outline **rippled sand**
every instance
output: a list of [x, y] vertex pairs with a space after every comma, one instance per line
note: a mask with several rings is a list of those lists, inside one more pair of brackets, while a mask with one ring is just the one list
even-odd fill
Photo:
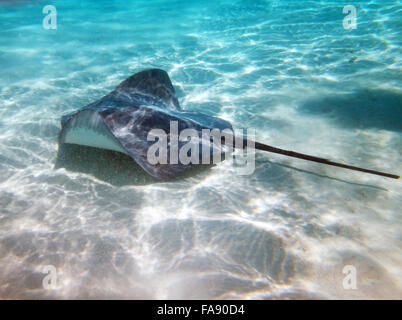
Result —
[[[58, 150], [57, 138], [60, 128], [59, 117], [102, 97], [130, 75], [145, 68], [158, 67], [168, 71], [184, 110], [195, 110], [227, 119], [237, 128], [254, 128], [259, 142], [365, 167], [402, 174], [402, 145], [401, 36], [400, 32], [401, 6], [398, 1], [357, 1], [358, 26], [356, 30], [343, 30], [343, 2], [309, 1], [165, 1], [52, 1], [58, 12], [58, 30], [42, 29], [42, 1], [0, 2], [0, 235], [0, 298], [125, 298], [158, 299], [219, 298], [231, 299], [402, 298], [402, 249], [401, 226], [402, 188], [400, 182], [270, 154], [256, 153], [256, 171], [250, 176], [236, 175], [236, 168], [227, 162], [178, 180], [162, 183], [153, 182], [123, 154], [85, 148], [76, 149], [66, 168], [54, 169]], [[343, 267], [353, 265], [357, 272], [357, 290], [344, 290]], [[57, 289], [43, 289], [44, 267], [54, 265], [57, 271]]]

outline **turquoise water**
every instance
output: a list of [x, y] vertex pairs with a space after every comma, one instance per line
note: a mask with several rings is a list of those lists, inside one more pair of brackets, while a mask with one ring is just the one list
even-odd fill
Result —
[[[237, 128], [254, 128], [259, 142], [360, 166], [402, 174], [402, 130], [401, 51], [402, 9], [400, 1], [120, 1], [0, 1], [0, 231], [0, 298], [125, 298], [158, 299], [217, 298], [230, 299], [297, 298], [402, 298], [402, 250], [401, 225], [402, 189], [400, 181], [315, 164], [271, 154], [256, 153], [256, 171], [250, 176], [239, 176], [228, 162], [224, 162], [210, 170], [173, 182], [159, 183], [138, 183], [140, 173], [131, 168], [126, 160], [102, 153], [95, 156], [88, 151], [77, 160], [86, 164], [85, 170], [54, 169], [57, 155], [60, 117], [102, 97], [133, 73], [152, 67], [164, 69], [169, 73], [182, 107], [229, 120]], [[357, 8], [357, 29], [343, 29], [343, 7], [352, 4]], [[43, 7], [50, 4], [57, 8], [57, 29], [43, 29]], [[353, 265], [357, 271], [356, 290], [343, 288], [343, 267]], [[44, 267], [53, 265], [57, 271], [57, 288], [43, 289]]]

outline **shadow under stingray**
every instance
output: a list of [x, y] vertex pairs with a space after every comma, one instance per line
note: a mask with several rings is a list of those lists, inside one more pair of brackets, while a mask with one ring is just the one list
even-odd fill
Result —
[[383, 191], [388, 191], [388, 190], [382, 187], [377, 186], [373, 185], [359, 183], [353, 182], [338, 178], [329, 176], [327, 175], [316, 173], [308, 170], [296, 168], [296, 167], [291, 166], [279, 163], [272, 163], [278, 166], [286, 168], [300, 172], [305, 173], [316, 176], [317, 177], [331, 180], [336, 181], [355, 186], [361, 187], [370, 188]]
[[349, 94], [330, 96], [326, 96], [315, 99], [305, 101], [299, 108], [300, 112], [314, 114], [327, 117], [335, 122], [339, 125], [349, 128], [371, 128], [382, 129], [392, 131], [402, 131], [402, 94], [396, 91], [379, 89], [359, 89]]
[[[73, 172], [79, 172], [92, 175], [98, 179], [116, 186], [135, 185], [146, 185], [161, 182], [171, 181], [172, 182], [182, 180], [207, 171], [214, 165], [201, 165], [196, 167], [181, 175], [168, 180], [161, 181], [151, 176], [142, 169], [132, 158], [125, 154], [119, 152], [80, 145], [70, 144], [60, 144], [55, 164], [55, 168], [64, 168]], [[275, 165], [277, 171], [280, 167], [315, 175], [319, 177], [334, 180], [352, 185], [377, 189], [386, 191], [386, 189], [372, 185], [362, 184], [352, 182], [300, 169], [277, 162], [273, 162], [266, 160], [264, 168], [269, 168]], [[273, 185], [273, 181], [281, 178], [284, 173], [280, 174], [270, 172], [269, 177], [270, 184]], [[258, 175], [258, 171], [253, 173], [253, 175]], [[266, 177], [266, 174], [261, 175]]]
[[181, 180], [207, 170], [211, 168], [211, 165], [201, 165], [194, 168], [179, 176], [169, 180], [161, 181], [151, 176], [142, 169], [132, 158], [125, 154], [119, 152], [103, 149], [73, 144], [64, 143], [59, 146], [55, 168], [64, 168], [73, 172], [79, 172], [92, 175], [98, 179], [116, 186], [135, 185], [146, 185], [161, 182]]

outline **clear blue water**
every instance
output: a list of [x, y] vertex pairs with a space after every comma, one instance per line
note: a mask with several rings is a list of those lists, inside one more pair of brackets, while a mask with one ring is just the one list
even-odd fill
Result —
[[[249, 176], [237, 176], [232, 166], [224, 162], [211, 170], [174, 182], [151, 184], [117, 183], [126, 178], [124, 169], [97, 168], [102, 174], [54, 168], [57, 154], [60, 117], [100, 98], [133, 73], [149, 67], [161, 68], [169, 73], [183, 108], [218, 116], [230, 121], [238, 128], [254, 128], [259, 142], [361, 166], [401, 174], [402, 124], [401, 51], [402, 7], [400, 1], [187, 1], [165, 0], [107, 1], [0, 1], [0, 298], [135, 298], [146, 299], [229, 298], [250, 299], [275, 298], [402, 298], [402, 250], [401, 225], [402, 189], [401, 182], [268, 154], [257, 153], [255, 172]], [[53, 4], [57, 10], [57, 30], [47, 30], [42, 27], [43, 6]], [[344, 290], [342, 269], [347, 265], [355, 266], [357, 273], [357, 290]], [[350, 4], [357, 8], [357, 29], [343, 29], [343, 7]], [[48, 265], [56, 266], [57, 284], [55, 289], [43, 289], [44, 268]]]

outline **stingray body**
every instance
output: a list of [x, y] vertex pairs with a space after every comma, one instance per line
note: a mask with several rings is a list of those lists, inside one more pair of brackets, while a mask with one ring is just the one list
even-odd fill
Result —
[[[151, 164], [147, 158], [147, 152], [149, 148], [155, 141], [148, 141], [148, 133], [154, 129], [161, 129], [169, 136], [171, 129], [170, 124], [176, 121], [179, 133], [185, 129], [193, 129], [201, 133], [202, 129], [233, 130], [230, 123], [218, 118], [199, 113], [185, 111], [181, 109], [169, 76], [165, 71], [158, 69], [152, 69], [137, 73], [125, 80], [114, 90], [99, 100], [86, 106], [77, 112], [63, 116], [61, 121], [62, 129], [59, 138], [59, 144], [68, 143], [118, 151], [128, 155], [149, 174], [158, 179], [166, 179], [174, 177], [198, 165], [194, 163], [185, 164], [179, 163], [169, 163], [171, 147], [167, 145], [167, 164]], [[223, 153], [222, 148], [211, 141], [209, 145], [211, 159], [216, 152]], [[187, 141], [178, 141], [178, 150], [184, 145]], [[204, 147], [200, 139], [200, 149]]]
[[[168, 179], [179, 175], [202, 163], [205, 145], [211, 159], [217, 153], [221, 154], [232, 151], [238, 144], [233, 142], [210, 140], [206, 141], [202, 137], [202, 130], [206, 129], [233, 132], [231, 124], [227, 121], [200, 113], [185, 111], [181, 109], [169, 76], [165, 71], [158, 69], [152, 69], [137, 73], [123, 81], [117, 88], [99, 100], [86, 106], [77, 112], [63, 116], [61, 120], [62, 129], [59, 138], [59, 144], [74, 144], [117, 151], [128, 155], [143, 169], [152, 176], [161, 180]], [[186, 129], [192, 129], [197, 132], [200, 138], [198, 144], [200, 152], [198, 161], [187, 163], [171, 161], [173, 134], [170, 127], [172, 122], [176, 123], [178, 133]], [[275, 153], [306, 160], [392, 178], [399, 179], [398, 175], [360, 168], [292, 151], [281, 149], [257, 142], [253, 142], [255, 149]], [[156, 141], [149, 138], [149, 133], [155, 129], [162, 130], [168, 137], [167, 152], [167, 163], [160, 163], [152, 164], [148, 159], [148, 150]], [[178, 140], [174, 150], [179, 149], [189, 142]], [[249, 145], [250, 140], [237, 138], [242, 140], [241, 146]], [[234, 137], [233, 141], [239, 141]]]

